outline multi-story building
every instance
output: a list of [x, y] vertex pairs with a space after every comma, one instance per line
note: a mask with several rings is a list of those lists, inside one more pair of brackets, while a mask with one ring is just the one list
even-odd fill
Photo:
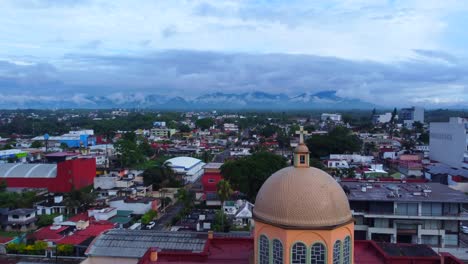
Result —
[[169, 138], [176, 133], [176, 131], [175, 129], [171, 129], [166, 127], [161, 127], [159, 128], [155, 128], [151, 129], [151, 136], [158, 137], [162, 137]]
[[419, 122], [424, 123], [424, 108], [418, 107], [412, 107], [410, 108], [402, 108], [399, 112], [398, 116], [399, 120], [401, 120], [405, 126], [412, 127], [413, 122]]
[[226, 123], [222, 126], [224, 126], [224, 131], [227, 132], [238, 132], [239, 130], [238, 126], [236, 124], [230, 123]]
[[460, 221], [468, 221], [468, 216], [463, 214], [463, 206], [468, 204], [468, 200], [463, 192], [454, 190], [445, 185], [438, 183], [394, 183], [382, 182], [378, 183], [360, 182], [341, 182], [342, 186], [347, 194], [355, 223], [355, 239], [366, 239], [383, 242], [425, 244], [435, 247], [459, 247], [459, 231]]
[[321, 116], [321, 120], [324, 121], [331, 120], [329, 121], [337, 122], [341, 122], [342, 118], [341, 114], [329, 113], [322, 113]]
[[430, 122], [430, 137], [429, 156], [431, 160], [437, 161], [448, 165], [455, 168], [468, 168], [468, 119], [453, 117], [447, 122]]

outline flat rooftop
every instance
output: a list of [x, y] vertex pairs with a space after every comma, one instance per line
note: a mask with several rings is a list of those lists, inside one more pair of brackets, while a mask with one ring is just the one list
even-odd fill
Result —
[[468, 203], [468, 196], [462, 192], [452, 189], [445, 185], [438, 183], [407, 183], [369, 182], [341, 182], [341, 184], [345, 190], [348, 189], [349, 193], [347, 196], [350, 201], [397, 201], [420, 202], [437, 202], [460, 203]]

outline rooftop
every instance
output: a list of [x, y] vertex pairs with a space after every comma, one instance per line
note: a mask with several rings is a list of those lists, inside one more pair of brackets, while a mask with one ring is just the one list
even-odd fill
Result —
[[341, 185], [349, 190], [348, 199], [351, 201], [409, 201], [416, 202], [420, 201], [425, 202], [441, 202], [464, 203], [468, 203], [468, 199], [464, 193], [450, 188], [446, 185], [438, 183], [404, 183], [372, 182], [341, 182]]
[[164, 163], [170, 163], [171, 168], [172, 167], [176, 167], [183, 168], [186, 170], [188, 170], [196, 165], [200, 163], [202, 163], [202, 161], [198, 159], [190, 157], [176, 157], [168, 160]]
[[113, 229], [101, 235], [88, 249], [86, 253], [90, 256], [104, 256], [111, 257], [134, 258], [141, 258], [150, 247], [157, 247], [162, 251], [192, 252], [191, 253], [203, 252], [207, 239], [207, 234], [194, 233], [188, 232], [163, 232], [148, 230], [133, 230]]
[[57, 175], [57, 164], [32, 164], [10, 163], [6, 163], [4, 164], [0, 164], [0, 178], [55, 178]]

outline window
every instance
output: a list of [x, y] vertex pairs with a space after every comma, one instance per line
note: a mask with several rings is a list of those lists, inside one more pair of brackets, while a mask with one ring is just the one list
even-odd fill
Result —
[[446, 234], [445, 237], [445, 245], [452, 246], [458, 246], [458, 235], [456, 234]]
[[397, 203], [397, 210], [396, 210], [398, 215], [404, 215], [417, 216], [418, 214], [418, 204], [416, 203]]
[[316, 243], [312, 245], [311, 250], [311, 264], [325, 264], [326, 262], [326, 249], [323, 243]]
[[389, 219], [381, 218], [378, 218], [374, 219], [374, 227], [383, 228], [388, 228], [389, 226]]
[[307, 249], [306, 245], [302, 243], [298, 242], [299, 243], [295, 243], [292, 248], [292, 252], [291, 263], [294, 264], [304, 264], [306, 263]]
[[422, 234], [421, 239], [422, 244], [424, 244], [432, 246], [438, 246], [439, 242], [439, 237], [436, 235], [423, 235]]
[[434, 230], [441, 229], [441, 221], [437, 220], [424, 220], [424, 223], [422, 227], [424, 229], [432, 229]]
[[442, 214], [442, 204], [440, 203], [422, 203], [422, 215], [427, 216], [441, 216]]
[[351, 248], [351, 239], [348, 235], [344, 240], [343, 247], [343, 264], [351, 264], [352, 255]]
[[272, 250], [273, 260], [273, 264], [283, 264], [283, 247], [281, 241], [277, 240], [279, 239], [274, 239], [273, 241]]
[[341, 262], [341, 242], [342, 241], [338, 240], [334, 243], [333, 250], [333, 264], [340, 264]]
[[458, 225], [459, 227], [458, 221], [444, 221], [444, 229], [449, 232], [458, 232]]
[[261, 235], [259, 241], [259, 263], [262, 264], [269, 264], [269, 242], [268, 238], [264, 235]]
[[300, 164], [305, 164], [305, 155], [300, 155]]
[[443, 214], [446, 215], [458, 215], [459, 213], [459, 205], [454, 203], [445, 203], [443, 206]]

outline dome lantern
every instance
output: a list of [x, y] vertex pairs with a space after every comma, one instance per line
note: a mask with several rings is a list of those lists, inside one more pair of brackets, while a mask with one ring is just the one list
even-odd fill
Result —
[[294, 167], [299, 168], [306, 168], [310, 167], [309, 163], [310, 161], [309, 154], [309, 150], [305, 143], [304, 142], [304, 135], [308, 135], [308, 131], [304, 130], [303, 126], [300, 126], [300, 129], [295, 133], [299, 135], [299, 143], [297, 147], [295, 148], [294, 153]]

